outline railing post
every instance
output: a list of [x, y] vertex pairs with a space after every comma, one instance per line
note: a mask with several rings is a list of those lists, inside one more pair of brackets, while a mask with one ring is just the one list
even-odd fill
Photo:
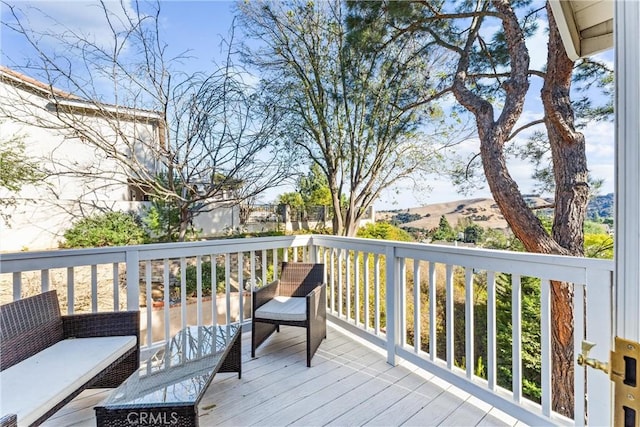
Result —
[[244, 252], [237, 252], [237, 263], [238, 285], [239, 290], [238, 293], [239, 302], [238, 300], [239, 308], [239, 313], [238, 318], [241, 325], [244, 320], [244, 286], [245, 286], [243, 274], [244, 272], [244, 258], [243, 260]]
[[317, 248], [314, 243], [313, 241], [313, 237], [309, 239], [309, 240], [308, 246], [309, 262], [315, 263], [319, 263], [318, 253]]
[[20, 272], [13, 272], [12, 277], [13, 275], [13, 301], [16, 301], [21, 299], [22, 283], [22, 276]]
[[400, 323], [398, 316], [402, 314], [399, 308], [400, 292], [400, 288], [397, 284], [398, 274], [397, 268], [398, 264], [395, 255], [395, 246], [388, 245], [385, 254], [386, 272], [385, 288], [386, 290], [386, 328], [387, 350], [387, 363], [394, 366], [397, 364], [396, 357], [396, 345], [399, 345], [400, 335]]
[[127, 251], [125, 256], [126, 262], [126, 273], [127, 295], [127, 310], [131, 311], [135, 311], [139, 310], [139, 254], [137, 250], [130, 251]]

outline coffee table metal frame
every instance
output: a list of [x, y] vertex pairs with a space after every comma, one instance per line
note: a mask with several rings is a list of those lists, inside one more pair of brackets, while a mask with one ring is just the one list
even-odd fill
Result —
[[[241, 328], [238, 324], [226, 326], [188, 327], [177, 333], [166, 345], [147, 360], [141, 364], [141, 368], [110, 394], [108, 398], [99, 406], [95, 407], [97, 424], [101, 427], [160, 426], [198, 426], [198, 404], [217, 372], [236, 372], [241, 379]], [[175, 393], [176, 387], [190, 389], [183, 401], [180, 392]]]

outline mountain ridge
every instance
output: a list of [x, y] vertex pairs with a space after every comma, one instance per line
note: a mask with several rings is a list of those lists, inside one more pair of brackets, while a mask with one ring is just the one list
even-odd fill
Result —
[[[438, 227], [440, 219], [443, 215], [452, 226], [456, 226], [459, 221], [469, 219], [484, 228], [501, 229], [505, 230], [509, 228], [495, 201], [491, 198], [472, 198], [432, 204], [411, 208], [380, 211], [376, 213], [376, 220], [384, 220], [397, 223], [403, 228], [419, 228], [428, 230]], [[597, 196], [590, 200], [587, 210], [589, 219], [613, 217], [613, 193], [602, 196]], [[525, 199], [530, 206], [536, 207], [551, 214], [551, 210], [545, 207], [553, 204], [553, 199], [540, 197], [536, 195], [526, 195]]]

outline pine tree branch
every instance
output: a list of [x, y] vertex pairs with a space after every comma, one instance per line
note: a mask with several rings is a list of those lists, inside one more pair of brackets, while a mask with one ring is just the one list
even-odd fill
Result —
[[517, 129], [513, 132], [509, 136], [506, 141], [509, 141], [513, 139], [516, 135], [522, 131], [527, 130], [525, 129], [541, 124], [545, 123], [544, 119], [540, 119], [531, 122]]

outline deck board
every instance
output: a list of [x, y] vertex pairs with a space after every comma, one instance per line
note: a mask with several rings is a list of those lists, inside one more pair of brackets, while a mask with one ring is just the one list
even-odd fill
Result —
[[[477, 425], [482, 426], [508, 426], [520, 425], [518, 421], [426, 372], [404, 363], [395, 367], [388, 364], [382, 351], [360, 342], [329, 323], [328, 338], [321, 345], [312, 361], [311, 369], [306, 367], [304, 332], [301, 328], [283, 327], [280, 333], [274, 335], [257, 351], [256, 358], [250, 358], [250, 332], [242, 335], [242, 379], [231, 373], [217, 374], [199, 406], [200, 426], [282, 426], [286, 425], [313, 426], [319, 425], [338, 426], [368, 425], [375, 426]], [[93, 407], [107, 397], [111, 390], [86, 390], [47, 421], [43, 426], [96, 426]]]

